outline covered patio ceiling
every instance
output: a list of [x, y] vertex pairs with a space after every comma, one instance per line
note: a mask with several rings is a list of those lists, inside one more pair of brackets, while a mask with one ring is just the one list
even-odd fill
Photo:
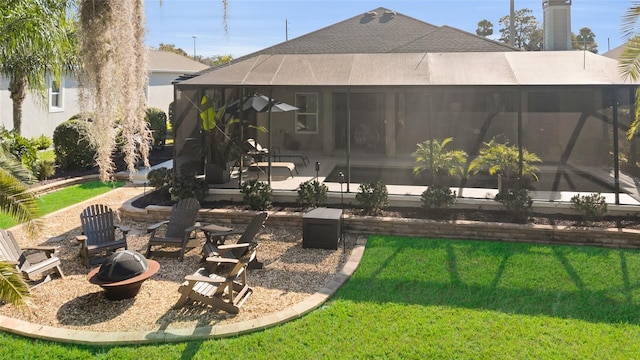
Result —
[[591, 85], [634, 85], [638, 83], [620, 76], [617, 60], [582, 51], [549, 51], [545, 52], [484, 52], [462, 53], [395, 53], [373, 54], [288, 54], [258, 55], [203, 72], [198, 76], [179, 82], [179, 85], [259, 86], [482, 86]]

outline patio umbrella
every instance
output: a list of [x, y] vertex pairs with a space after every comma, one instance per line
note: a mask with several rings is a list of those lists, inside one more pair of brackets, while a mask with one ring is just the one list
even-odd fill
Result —
[[[269, 112], [269, 97], [258, 93], [254, 93], [245, 97], [244, 98], [242, 108], [243, 111], [253, 110], [257, 112]], [[274, 99], [271, 99], [271, 112], [285, 112], [297, 110], [299, 109], [292, 105], [278, 101]], [[239, 101], [235, 101], [227, 106], [227, 113], [235, 113], [239, 112]]]

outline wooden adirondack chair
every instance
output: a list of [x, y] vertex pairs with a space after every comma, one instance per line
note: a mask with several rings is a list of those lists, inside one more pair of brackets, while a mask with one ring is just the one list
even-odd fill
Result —
[[[83, 234], [75, 238], [81, 243], [80, 254], [86, 267], [100, 264], [110, 255], [120, 248], [127, 249], [126, 235], [131, 230], [127, 226], [115, 224], [113, 210], [107, 206], [102, 204], [95, 204], [89, 206], [82, 211], [80, 215]], [[121, 234], [121, 238], [117, 239], [117, 229]]]
[[256, 255], [257, 242], [241, 244], [245, 252], [237, 259], [214, 257], [206, 258], [206, 265], [198, 270], [194, 274], [185, 277], [185, 281], [178, 290], [182, 295], [173, 308], [181, 308], [190, 300], [232, 313], [237, 314], [240, 308], [246, 301], [253, 291], [247, 284], [246, 272], [248, 263], [254, 259]]
[[0, 260], [8, 262], [15, 265], [18, 270], [22, 273], [27, 280], [28, 287], [32, 288], [51, 280], [50, 273], [55, 272], [62, 278], [65, 278], [61, 268], [60, 259], [55, 254], [57, 248], [52, 246], [41, 246], [24, 248], [20, 248], [13, 234], [9, 231], [0, 229]]
[[[239, 245], [253, 242], [259, 231], [263, 228], [268, 216], [268, 212], [258, 212], [253, 218], [246, 228], [242, 231], [210, 232], [206, 233], [207, 240], [203, 248], [203, 260], [208, 257], [221, 257], [238, 259], [245, 251], [243, 247]], [[236, 244], [224, 244], [228, 237], [241, 234]], [[250, 269], [262, 268], [264, 265], [255, 258], [249, 265]], [[203, 230], [207, 228], [204, 226]]]
[[[183, 261], [185, 252], [189, 248], [193, 248], [199, 246], [198, 242], [192, 234], [198, 229], [197, 218], [201, 206], [195, 198], [187, 198], [179, 201], [173, 205], [169, 220], [152, 225], [147, 228], [147, 232], [151, 234], [147, 248], [146, 256], [178, 256], [179, 261]], [[168, 247], [181, 248], [176, 251], [156, 250], [152, 250], [152, 247]], [[165, 230], [162, 235], [161, 230]]]

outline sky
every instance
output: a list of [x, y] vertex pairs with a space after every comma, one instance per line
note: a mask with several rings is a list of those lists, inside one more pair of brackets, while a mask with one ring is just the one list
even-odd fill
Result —
[[[228, 0], [227, 32], [224, 26], [222, 0], [145, 0], [146, 26], [146, 45], [156, 48], [160, 43], [173, 44], [191, 55], [195, 53], [206, 57], [229, 54], [236, 58], [253, 52], [320, 29], [380, 7], [384, 7], [410, 17], [438, 26], [451, 26], [474, 34], [479, 21], [486, 19], [494, 23], [494, 38], [499, 37], [499, 19], [509, 14], [511, 0], [429, 0], [395, 1], [335, 0], [322, 1], [306, 0]], [[623, 16], [631, 4], [632, 0], [573, 0], [571, 7], [571, 31], [578, 34], [580, 28], [589, 27], [596, 36], [599, 53], [603, 53], [624, 43], [620, 29]], [[515, 0], [515, 10], [529, 8], [541, 27], [543, 21], [542, 0]]]

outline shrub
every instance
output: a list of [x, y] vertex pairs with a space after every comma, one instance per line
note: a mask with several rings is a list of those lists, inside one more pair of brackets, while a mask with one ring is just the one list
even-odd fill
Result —
[[167, 116], [165, 112], [160, 109], [153, 107], [151, 107], [146, 110], [146, 119], [148, 123], [149, 128], [152, 132], [153, 138], [153, 148], [162, 148], [164, 147], [167, 135]]
[[310, 207], [308, 206], [313, 206], [317, 207], [321, 203], [327, 199], [328, 188], [325, 184], [321, 183], [316, 180], [309, 180], [301, 183], [299, 188], [297, 192], [298, 194], [296, 202], [301, 206]]
[[607, 204], [604, 196], [598, 193], [587, 195], [574, 195], [571, 199], [572, 208], [578, 211], [584, 224], [590, 225], [593, 221], [598, 219], [607, 213]]
[[388, 192], [385, 184], [379, 181], [374, 183], [362, 183], [359, 187], [359, 191], [356, 195], [355, 199], [362, 208], [365, 214], [376, 215], [381, 213], [383, 207], [388, 205]]
[[447, 188], [436, 186], [429, 186], [421, 195], [422, 206], [425, 210], [429, 211], [441, 209], [448, 208], [454, 204], [456, 200], [456, 192], [447, 187]]
[[511, 216], [511, 221], [518, 223], [526, 223], [531, 215], [531, 209], [533, 201], [529, 194], [529, 190], [525, 189], [513, 190], [515, 189], [507, 189], [498, 193], [494, 199], [495, 200], [503, 204], [506, 208], [507, 213]]
[[37, 149], [35, 144], [33, 141], [22, 136], [15, 130], [10, 131], [3, 127], [0, 127], [0, 148], [7, 152], [29, 169], [32, 174], [37, 177], [38, 166]]
[[167, 190], [172, 187], [173, 180], [172, 175], [173, 177], [172, 171], [165, 167], [160, 168], [149, 171], [147, 176], [148, 184], [158, 190]]
[[53, 145], [53, 140], [49, 137], [43, 134], [37, 137], [32, 138], [31, 141], [38, 151], [39, 150], [45, 150], [49, 148]]
[[43, 160], [37, 160], [34, 166], [33, 173], [36, 178], [40, 181], [45, 180], [51, 177], [55, 174], [56, 169], [55, 168], [55, 162], [51, 161]]
[[208, 186], [204, 179], [196, 177], [191, 174], [181, 174], [175, 181], [170, 189], [170, 194], [178, 200], [193, 197], [197, 199], [201, 204], [204, 200], [208, 191]]
[[263, 211], [271, 207], [272, 197], [272, 190], [270, 186], [266, 183], [260, 181], [256, 179], [252, 179], [243, 183], [241, 188], [241, 192], [243, 195], [243, 200], [249, 205], [250, 209]]
[[54, 151], [56, 158], [56, 164], [61, 168], [67, 170], [79, 170], [89, 168], [95, 165], [95, 156], [96, 150], [85, 136], [87, 132], [88, 126], [87, 121], [79, 119], [75, 116], [69, 120], [58, 125], [54, 131], [53, 137], [54, 147]]

